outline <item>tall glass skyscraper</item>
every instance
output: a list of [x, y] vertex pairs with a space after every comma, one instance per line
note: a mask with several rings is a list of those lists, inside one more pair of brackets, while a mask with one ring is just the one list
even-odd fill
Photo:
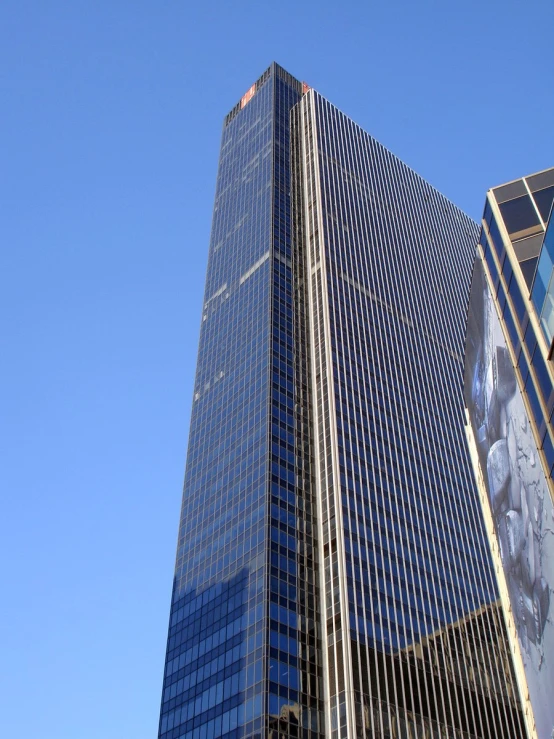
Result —
[[438, 192], [314, 91], [273, 63], [224, 119], [167, 647], [159, 739], [378, 737], [522, 737], [526, 734], [464, 437], [463, 360], [465, 317], [478, 227]]

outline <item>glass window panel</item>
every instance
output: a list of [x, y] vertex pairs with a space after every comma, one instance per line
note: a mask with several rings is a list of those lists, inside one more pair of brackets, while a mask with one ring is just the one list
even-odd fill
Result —
[[526, 329], [524, 336], [524, 343], [528, 350], [530, 356], [532, 356], [534, 351], [537, 344], [535, 333], [533, 327], [531, 323], [529, 323]]
[[536, 266], [538, 261], [538, 257], [524, 261], [520, 263], [520, 267], [524, 277], [526, 283], [529, 290], [533, 284], [533, 280], [536, 269]]
[[498, 299], [499, 303], [500, 311], [503, 312], [506, 304], [506, 295], [503, 287], [501, 282], [500, 281], [498, 288]]
[[506, 252], [504, 243], [499, 230], [498, 226], [494, 217], [492, 217], [490, 225], [490, 234], [499, 262], [501, 269], [502, 267]]
[[554, 464], [554, 445], [551, 438], [547, 430], [543, 444], [543, 450], [546, 458], [547, 464], [547, 470], [550, 471]]
[[530, 374], [526, 380], [525, 387], [536, 425], [539, 429], [543, 421], [543, 414], [539, 399], [531, 374]]
[[493, 190], [496, 199], [498, 203], [502, 203], [508, 200], [510, 200], [523, 195], [527, 192], [524, 181], [521, 179], [514, 182], [498, 187]]
[[527, 361], [524, 350], [520, 354], [518, 361], [518, 366], [522, 377], [522, 381], [525, 386], [529, 373], [529, 370]]
[[548, 256], [543, 249], [534, 281], [531, 295], [533, 303], [538, 314], [541, 314], [546, 292], [546, 285], [549, 284], [550, 278], [550, 273], [547, 273], [546, 284], [542, 276], [541, 263], [542, 260], [544, 266], [549, 260]]
[[554, 275], [550, 281], [549, 288], [544, 300], [541, 318], [541, 325], [545, 334], [545, 336], [549, 344], [551, 343], [554, 336]]
[[515, 323], [508, 304], [506, 304], [503, 312], [505, 324], [511, 341], [512, 347], [516, 352], [519, 348], [519, 339]]
[[551, 218], [548, 224], [546, 232], [544, 238], [544, 244], [543, 249], [547, 251], [550, 255], [554, 262], [554, 219]]
[[487, 198], [484, 211], [483, 218], [488, 227], [490, 223], [492, 216], [492, 211], [489, 202], [488, 198]]
[[538, 216], [529, 195], [525, 195], [501, 204], [499, 207], [507, 230], [509, 234], [517, 233], [540, 224]]
[[505, 279], [507, 285], [509, 285], [513, 272], [513, 268], [510, 260], [505, 258], [504, 264], [502, 269], [502, 273]]
[[544, 235], [542, 232], [513, 242], [514, 252], [519, 263], [529, 259], [539, 256], [543, 241]]
[[528, 187], [532, 192], [554, 185], [554, 167], [548, 170], [525, 178], [527, 182]]
[[514, 310], [520, 324], [523, 325], [526, 312], [525, 302], [521, 294], [516, 278], [513, 275], [508, 288], [508, 292], [513, 302]]
[[535, 192], [533, 196], [542, 218], [545, 223], [548, 219], [553, 201], [554, 199], [554, 186]]
[[532, 360], [532, 365], [534, 368], [538, 381], [538, 385], [544, 400], [548, 402], [549, 397], [552, 390], [552, 383], [549, 372], [542, 354], [540, 346], [537, 344]]
[[498, 272], [492, 251], [490, 247], [485, 251], [485, 260], [487, 263], [491, 277], [492, 283], [494, 288], [495, 295], [498, 288], [499, 282], [499, 277]]
[[541, 277], [542, 281], [545, 286], [549, 284], [553, 268], [553, 263], [552, 258], [547, 249], [542, 249], [539, 260], [538, 269], [538, 273]]

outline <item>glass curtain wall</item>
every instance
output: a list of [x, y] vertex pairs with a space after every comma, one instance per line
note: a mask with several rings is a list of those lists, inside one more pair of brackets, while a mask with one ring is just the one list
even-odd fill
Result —
[[316, 92], [310, 91], [302, 98], [299, 126], [305, 170], [304, 209], [314, 400], [314, 434], [321, 551], [323, 564], [322, 608], [328, 737], [467, 736], [525, 737], [485, 533], [465, 441], [463, 406], [464, 328], [472, 265], [478, 236], [477, 225], [439, 193]]
[[261, 737], [277, 730], [279, 736], [298, 737], [300, 724], [306, 728], [302, 736], [320, 738], [318, 684], [314, 676], [318, 658], [316, 635], [316, 589], [312, 508], [308, 486], [309, 466], [298, 459], [300, 444], [309, 447], [306, 428], [306, 389], [294, 379], [306, 358], [294, 351], [294, 337], [299, 328], [293, 297], [291, 234], [289, 122], [290, 109], [300, 98], [302, 85], [274, 63], [251, 87], [224, 120], [202, 318], [164, 678], [159, 739], [191, 739]]

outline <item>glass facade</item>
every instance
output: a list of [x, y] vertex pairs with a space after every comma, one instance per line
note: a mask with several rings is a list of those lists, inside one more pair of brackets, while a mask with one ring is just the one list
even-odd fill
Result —
[[477, 228], [464, 214], [314, 91], [273, 63], [224, 119], [170, 618], [159, 732], [160, 739], [378, 737], [525, 737], [498, 599], [464, 441], [462, 387], [464, 321]]
[[[502, 321], [524, 395], [528, 403], [538, 449], [542, 450], [545, 473], [554, 483], [554, 372], [550, 358], [554, 326], [554, 228], [548, 218], [554, 198], [554, 168], [492, 189], [487, 195], [479, 242], [493, 294], [497, 300]], [[520, 239], [520, 233], [528, 234]]]
[[281, 736], [297, 736], [301, 724], [306, 737], [320, 738], [321, 690], [316, 678], [320, 656], [317, 628], [318, 588], [307, 431], [309, 410], [306, 380], [303, 324], [292, 278], [289, 113], [301, 94], [301, 84], [276, 65], [272, 65], [227, 116], [223, 129], [200, 338], [169, 631], [159, 734], [162, 739], [263, 736], [274, 730]]
[[471, 270], [478, 235], [477, 226], [439, 193], [316, 92], [310, 91], [302, 98], [299, 128], [303, 155], [305, 231], [314, 400], [314, 435], [319, 524], [323, 568], [322, 611], [327, 737], [466, 736], [524, 737], [485, 533], [465, 445], [463, 407], [464, 322]]

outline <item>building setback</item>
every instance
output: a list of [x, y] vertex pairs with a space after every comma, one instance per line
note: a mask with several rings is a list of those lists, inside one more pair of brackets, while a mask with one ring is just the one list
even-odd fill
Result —
[[465, 396], [468, 418], [467, 435], [499, 582], [519, 683], [532, 736], [551, 739], [554, 731], [554, 641], [552, 588], [554, 584], [554, 420], [554, 372], [551, 359], [554, 328], [554, 283], [552, 279], [554, 258], [554, 219], [550, 216], [554, 194], [554, 168], [490, 189], [487, 196], [471, 290], [466, 349]]
[[526, 736], [477, 493], [465, 444], [463, 390], [464, 325], [478, 228], [475, 223], [321, 96], [273, 63], [224, 119], [200, 337], [162, 697], [159, 739], [265, 737], [509, 737]]

